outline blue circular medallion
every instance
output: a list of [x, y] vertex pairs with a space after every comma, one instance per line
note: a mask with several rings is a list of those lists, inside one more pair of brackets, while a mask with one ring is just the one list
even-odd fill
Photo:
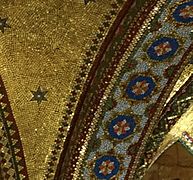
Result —
[[140, 100], [141, 100], [146, 97], [150, 95], [154, 89], [156, 85], [155, 84], [152, 78], [150, 77], [142, 76], [138, 76], [138, 77], [130, 81], [130, 82], [127, 87], [126, 92], [129, 97], [133, 99]]
[[110, 136], [117, 139], [123, 139], [127, 137], [131, 134], [132, 134], [134, 130], [136, 125], [134, 119], [132, 117], [123, 115], [119, 115], [118, 117], [111, 121], [111, 122], [108, 129]]
[[167, 37], [163, 37], [159, 39], [152, 43], [152, 45], [148, 48], [147, 53], [150, 58], [154, 60], [162, 61], [170, 57], [175, 54], [175, 53], [177, 50], [179, 46], [179, 45], [176, 39]]
[[118, 173], [120, 164], [118, 160], [117, 161], [116, 157], [112, 156], [102, 156], [101, 158], [96, 160], [94, 170], [94, 172], [97, 177], [97, 178], [102, 179], [109, 179]]
[[191, 2], [187, 2], [182, 4], [177, 7], [173, 13], [173, 15], [174, 19], [178, 22], [185, 23], [189, 23], [193, 22], [193, 1], [189, 1]]

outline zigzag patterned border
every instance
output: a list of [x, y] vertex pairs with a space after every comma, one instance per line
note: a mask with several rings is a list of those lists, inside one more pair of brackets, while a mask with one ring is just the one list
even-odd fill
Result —
[[22, 145], [15, 119], [14, 118], [8, 98], [7, 93], [2, 79], [0, 76], [0, 156], [1, 166], [0, 166], [2, 178], [6, 179], [25, 180], [29, 180], [28, 176], [23, 149], [22, 150]]

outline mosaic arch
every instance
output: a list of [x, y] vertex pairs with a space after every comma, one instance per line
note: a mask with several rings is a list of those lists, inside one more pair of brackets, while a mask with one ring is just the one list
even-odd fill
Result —
[[[67, 137], [55, 177], [65, 177], [65, 179], [110, 179], [114, 178], [123, 179], [132, 179], [137, 176], [140, 166], [140, 161], [144, 156], [149, 138], [153, 137], [153, 133], [158, 134], [155, 130], [164, 109], [164, 105], [168, 97], [180, 75], [189, 62], [192, 57], [192, 51], [193, 47], [191, 29], [192, 31], [192, 1], [178, 0], [161, 0], [159, 1], [147, 1], [140, 5], [137, 14], [131, 19], [133, 9], [119, 15], [121, 20], [116, 27], [117, 29], [112, 37], [106, 50], [98, 61], [98, 65], [94, 72], [89, 77], [90, 83], [85, 85], [86, 92], [83, 92], [83, 97], [80, 104], [75, 113], [71, 128]], [[128, 3], [122, 8], [129, 8]], [[185, 134], [186, 138], [191, 136]], [[177, 120], [172, 122], [175, 124]]]
[[[65, 4], [73, 9], [78, 9], [84, 17], [79, 26], [75, 22], [80, 18], [66, 11], [70, 19], [67, 24], [73, 23], [66, 29], [64, 23], [66, 17], [61, 7], [61, 1], [55, 4], [51, 1], [28, 4], [27, 6], [22, 6], [23, 1], [17, 1], [6, 6], [7, 1], [3, 2], [2, 12], [6, 13], [0, 19], [0, 34], [4, 42], [3, 46], [5, 51], [0, 53], [13, 60], [8, 62], [14, 63], [19, 58], [19, 67], [14, 69], [24, 72], [20, 78], [14, 73], [7, 74], [6, 69], [2, 64], [4, 75], [2, 80], [0, 76], [0, 178], [7, 179], [52, 179], [130, 179], [143, 177], [145, 170], [153, 160], [160, 145], [166, 138], [166, 136], [180, 120], [186, 110], [191, 106], [192, 94], [192, 76], [166, 104], [169, 95], [177, 81], [193, 57], [192, 31], [193, 25], [193, 1], [186, 0], [112, 0], [110, 5], [104, 1], [82, 0], [81, 4], [69, 1]], [[20, 132], [26, 133], [25, 128], [18, 130], [19, 124], [22, 120], [16, 122], [12, 110], [18, 103], [11, 107], [9, 92], [11, 88], [18, 94], [24, 89], [5, 87], [3, 83], [12, 84], [12, 74], [16, 81], [21, 78], [18, 82], [29, 76], [30, 83], [26, 81], [27, 87], [31, 84], [31, 74], [27, 76], [20, 66], [19, 53], [28, 60], [26, 69], [33, 73], [35, 82], [41, 80], [52, 86], [48, 89], [53, 89], [54, 80], [44, 81], [43, 71], [39, 74], [39, 68], [45, 67], [45, 73], [51, 71], [51, 66], [44, 67], [45, 56], [54, 60], [54, 68], [51, 73], [57, 79], [60, 91], [66, 92], [66, 88], [71, 83], [63, 84], [64, 72], [60, 73], [55, 69], [56, 61], [64, 56], [69, 60], [69, 67], [76, 62], [80, 63], [80, 71], [76, 78], [62, 118], [61, 122], [53, 123], [52, 117], [47, 123], [51, 132], [59, 124], [57, 136], [51, 148], [49, 157], [45, 156], [48, 148], [43, 148], [38, 151], [42, 156], [32, 153], [31, 157], [27, 155], [27, 149], [31, 151], [31, 143], [36, 143], [37, 138], [28, 143], [28, 147], [24, 152], [22, 142], [29, 138], [20, 138]], [[28, 93], [22, 94], [23, 98], [27, 94], [32, 96], [28, 101], [34, 108], [35, 113], [40, 113], [41, 105], [52, 100], [47, 95], [52, 93], [40, 85], [35, 89], [30, 89]], [[93, 26], [89, 26], [92, 20], [85, 12], [92, 14], [92, 7], [99, 7], [99, 3], [108, 6], [109, 10], [96, 14], [104, 19], [100, 26], [98, 20]], [[192, 133], [188, 130], [181, 132], [179, 141], [191, 151], [193, 143]], [[69, 49], [80, 48], [79, 50], [69, 55], [66, 50], [60, 54], [63, 47], [59, 44], [73, 44]], [[87, 50], [82, 47], [88, 34], [92, 34], [94, 30], [96, 34], [93, 39], [88, 38], [91, 43]], [[27, 56], [32, 54], [34, 58], [36, 54], [39, 60], [32, 72], [30, 68], [32, 59]], [[71, 41], [62, 41], [70, 31], [72, 34]], [[83, 30], [86, 26], [89, 30], [85, 36], [77, 29]], [[14, 17], [8, 13], [9, 7], [14, 12], [20, 9], [19, 13], [13, 13]], [[50, 144], [43, 139], [39, 147]], [[26, 159], [31, 159], [29, 167], [27, 172]], [[31, 39], [29, 35], [32, 35], [35, 45], [31, 46]], [[77, 41], [74, 43], [74, 36], [78, 34]], [[36, 116], [32, 124], [36, 126]], [[49, 37], [46, 42], [43, 34]], [[46, 159], [47, 166], [41, 163]], [[35, 127], [32, 132], [39, 133]], [[57, 43], [52, 43], [55, 37]], [[47, 116], [41, 110], [43, 117]], [[36, 156], [39, 161], [34, 162]], [[6, 17], [7, 12], [11, 17]], [[28, 48], [23, 50], [23, 45]], [[85, 55], [81, 55], [85, 49]], [[6, 53], [10, 51], [10, 57]], [[22, 114], [21, 118], [27, 118]], [[51, 138], [52, 132], [47, 140]], [[59, 64], [59, 69], [63, 64]], [[24, 106], [28, 102], [24, 101]]]

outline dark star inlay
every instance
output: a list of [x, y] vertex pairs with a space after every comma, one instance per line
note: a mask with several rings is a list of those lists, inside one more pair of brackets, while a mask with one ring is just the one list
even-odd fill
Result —
[[94, 0], [84, 0], [85, 5], [86, 5], [90, 2], [97, 2]]
[[0, 29], [3, 34], [5, 30], [5, 28], [11, 28], [7, 23], [7, 19], [9, 18], [1, 18], [0, 16]]
[[44, 96], [46, 95], [48, 91], [43, 91], [41, 87], [39, 86], [37, 90], [38, 91], [32, 91], [30, 92], [34, 95], [33, 96], [31, 100], [32, 101], [37, 101], [38, 105], [39, 104], [43, 101], [47, 101], [46, 97]]

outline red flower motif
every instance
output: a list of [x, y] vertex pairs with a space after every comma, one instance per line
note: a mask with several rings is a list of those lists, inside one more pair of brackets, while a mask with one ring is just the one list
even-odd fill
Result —
[[186, 8], [184, 8], [180, 10], [180, 14], [178, 14], [184, 18], [193, 18], [193, 6], [188, 6], [187, 4]]
[[121, 135], [126, 133], [130, 128], [129, 125], [126, 120], [122, 120], [124, 121], [120, 121], [114, 126], [113, 127], [114, 131], [117, 135]]
[[154, 47], [154, 49], [157, 54], [157, 56], [160, 56], [165, 54], [171, 51], [172, 51], [172, 50], [171, 46], [169, 42], [165, 42], [158, 45], [159, 46]]
[[147, 91], [149, 87], [149, 83], [146, 82], [146, 80], [142, 80], [144, 81], [138, 82], [132, 87], [132, 92], [137, 95], [142, 95]]
[[115, 168], [114, 162], [112, 162], [109, 160], [105, 161], [103, 161], [103, 162], [99, 167], [100, 171], [98, 172], [101, 173], [105, 176], [112, 173], [112, 172]]

